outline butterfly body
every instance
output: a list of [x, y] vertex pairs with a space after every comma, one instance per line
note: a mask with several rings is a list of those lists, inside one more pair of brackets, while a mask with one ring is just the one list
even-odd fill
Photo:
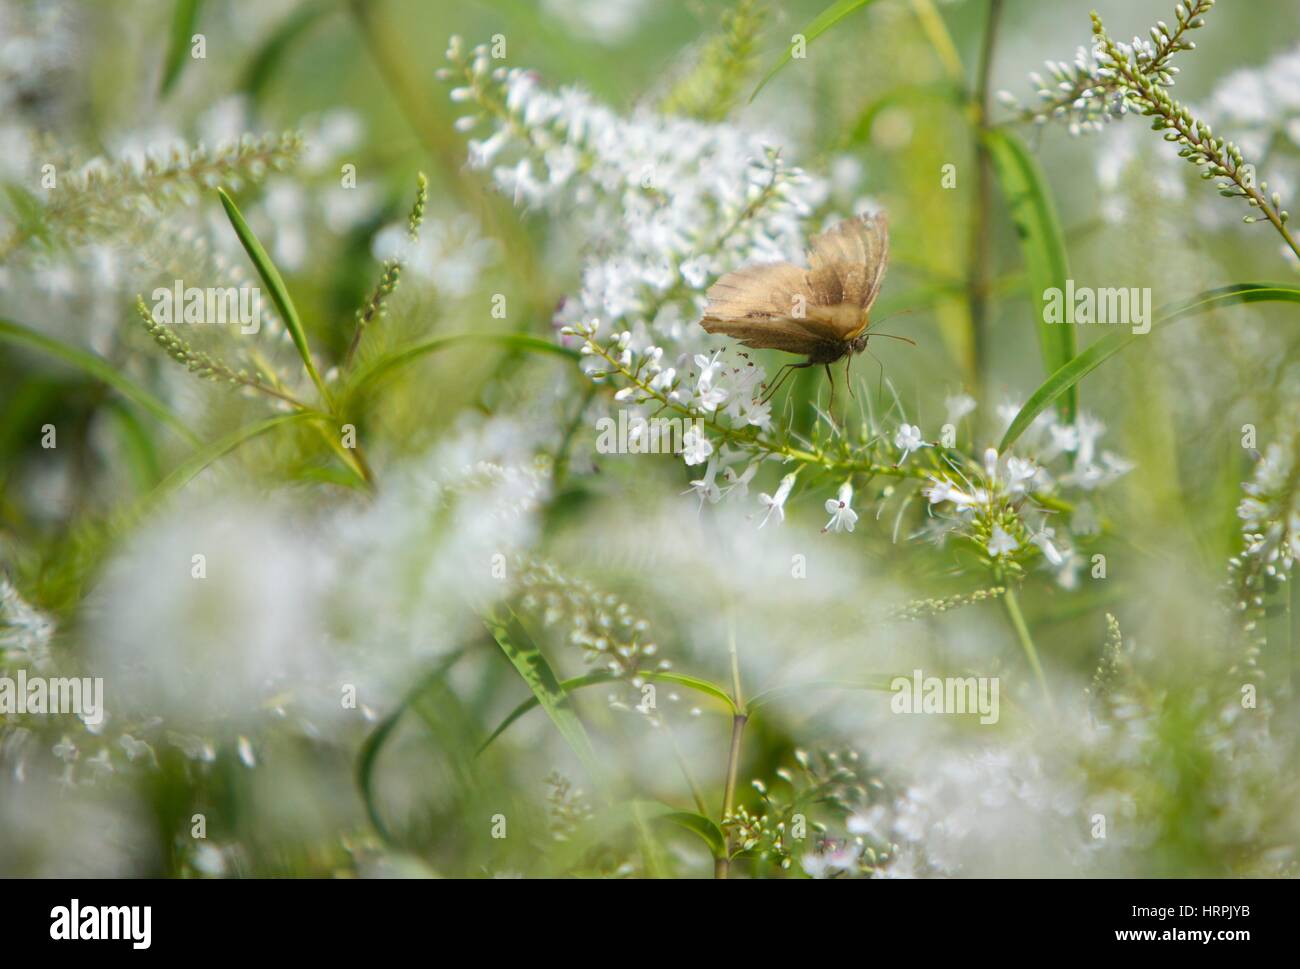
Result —
[[806, 269], [787, 262], [753, 264], [723, 275], [707, 292], [708, 304], [700, 323], [707, 332], [732, 336], [748, 347], [804, 354], [806, 361], [793, 367], [827, 365], [865, 350], [869, 336], [869, 311], [879, 292], [888, 262], [888, 229], [884, 213], [845, 220], [811, 240], [808, 255], [810, 266]]

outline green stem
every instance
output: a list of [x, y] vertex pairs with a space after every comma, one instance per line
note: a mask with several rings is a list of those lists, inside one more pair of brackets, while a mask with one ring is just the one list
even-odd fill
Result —
[[988, 296], [991, 262], [992, 166], [984, 136], [990, 114], [989, 79], [1002, 0], [990, 0], [971, 105], [972, 118], [975, 129], [977, 175], [977, 191], [971, 229], [967, 291], [974, 349], [975, 383], [982, 390], [988, 384], [989, 347]]
[[1008, 585], [1002, 598], [1009, 617], [1049, 707], [1054, 709], [1053, 697], [1048, 687], [1035, 645], [1019, 605], [1015, 590]]
[[[729, 619], [729, 652], [732, 675], [733, 699], [736, 711], [733, 717], [724, 791], [724, 798], [721, 818], [724, 825], [734, 810], [736, 789], [738, 778], [743, 731], [748, 719], [744, 706], [740, 677], [738, 657], [733, 626]], [[724, 855], [715, 860], [715, 878], [724, 879], [729, 877], [730, 858], [734, 848], [732, 835], [728, 833], [724, 845]]]

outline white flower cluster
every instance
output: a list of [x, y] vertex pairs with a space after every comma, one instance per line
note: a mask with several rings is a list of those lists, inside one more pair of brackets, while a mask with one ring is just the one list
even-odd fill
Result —
[[[1062, 422], [1054, 412], [1046, 412], [1033, 422], [1016, 444], [1017, 454], [1000, 454], [993, 448], [986, 449], [979, 468], [964, 468], [950, 461], [946, 471], [929, 472], [922, 492], [937, 515], [926, 531], [938, 542], [953, 534], [973, 540], [992, 560], [1009, 562], [1030, 554], [1029, 546], [1035, 547], [1062, 587], [1075, 588], [1083, 559], [1074, 548], [1070, 534], [1090, 534], [1099, 530], [1090, 505], [1084, 500], [1073, 506], [1060, 504], [1061, 494], [1073, 491], [1085, 494], [1109, 485], [1133, 469], [1131, 462], [1097, 445], [1106, 428], [1101, 422], [1083, 412], [1071, 423]], [[916, 448], [915, 429], [903, 425], [895, 442], [905, 457]], [[998, 408], [1003, 427], [1008, 426], [1020, 409], [1013, 403]], [[965, 412], [969, 398], [950, 403], [950, 414], [955, 403]]]
[[[1029, 77], [1039, 101], [1038, 105], [1026, 107], [1009, 91], [999, 91], [998, 98], [1004, 105], [1017, 111], [1023, 119], [1042, 124], [1052, 120], [1065, 120], [1071, 134], [1076, 136], [1101, 130], [1107, 122], [1123, 117], [1134, 107], [1125, 91], [1115, 88], [1116, 71], [1099, 42], [1090, 47], [1078, 46], [1073, 63], [1049, 60], [1044, 63], [1048, 77], [1033, 71]], [[1115, 42], [1116, 49], [1136, 70], [1160, 87], [1172, 87], [1179, 69], [1170, 62], [1179, 52], [1196, 48], [1187, 35], [1205, 25], [1203, 16], [1213, 5], [1215, 0], [1187, 0], [1175, 6], [1176, 23], [1173, 28], [1161, 20], [1149, 30], [1149, 39], [1135, 35], [1131, 43]]]
[[32, 666], [39, 667], [46, 661], [49, 647], [55, 628], [52, 619], [26, 602], [5, 575], [0, 574], [0, 662], [7, 663], [15, 658], [15, 654], [22, 654], [22, 658]]
[[628, 345], [639, 353], [664, 340], [683, 351], [702, 350], [706, 335], [692, 325], [703, 305], [703, 289], [720, 274], [747, 262], [787, 259], [801, 251], [804, 220], [828, 198], [828, 183], [782, 163], [771, 140], [733, 126], [706, 124], [640, 110], [625, 118], [576, 89], [548, 90], [533, 72], [496, 66], [484, 46], [469, 51], [454, 37], [447, 54], [452, 64], [441, 76], [458, 81], [450, 96], [469, 110], [457, 127], [482, 134], [470, 141], [470, 164], [491, 171], [498, 186], [521, 206], [563, 208], [590, 246], [580, 293], [562, 306], [557, 323], [577, 326], [600, 319], [615, 333], [629, 331]]
[[1300, 493], [1294, 449], [1275, 443], [1270, 445], [1257, 465], [1251, 480], [1242, 486], [1246, 496], [1238, 505], [1238, 515], [1241, 520], [1246, 555], [1256, 559], [1268, 575], [1285, 575], [1290, 572], [1296, 557], [1300, 555]]

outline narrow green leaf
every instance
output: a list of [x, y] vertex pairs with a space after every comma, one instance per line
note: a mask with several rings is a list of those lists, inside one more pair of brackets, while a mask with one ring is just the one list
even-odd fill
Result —
[[52, 338], [23, 325], [0, 318], [0, 340], [19, 346], [40, 350], [78, 369], [109, 386], [165, 423], [193, 444], [199, 444], [199, 439], [168, 408], [164, 403], [134, 381], [120, 373], [112, 364], [95, 354]]
[[[999, 446], [1000, 451], [1006, 451], [1042, 411], [1102, 363], [1138, 338], [1128, 329], [1110, 333], [1095, 342], [1055, 372], [1033, 393], [1009, 426]], [[1151, 330], [1188, 317], [1234, 304], [1272, 301], [1281, 302], [1300, 302], [1300, 288], [1276, 283], [1243, 283], [1207, 290], [1187, 300], [1157, 312]]]
[[255, 102], [259, 99], [271, 79], [282, 64], [290, 47], [304, 36], [317, 20], [338, 5], [336, 0], [317, 0], [303, 3], [290, 13], [267, 37], [258, 48], [244, 69], [238, 87]]
[[220, 199], [230, 221], [243, 247], [249, 256], [270, 293], [277, 310], [288, 329], [308, 373], [319, 392], [322, 400], [328, 405], [330, 398], [326, 387], [314, 364], [301, 320], [280, 274], [263, 247], [244, 219], [238, 208], [224, 189], [217, 189]]
[[199, 449], [169, 474], [145, 499], [146, 506], [154, 504], [183, 487], [207, 467], [248, 441], [280, 426], [305, 420], [329, 420], [324, 415], [310, 411], [297, 411], [263, 420], [243, 427]]
[[[805, 46], [851, 13], [873, 2], [873, 0], [837, 0], [819, 14], [801, 33]], [[749, 101], [752, 102], [765, 85], [792, 60], [798, 42], [792, 38], [791, 43], [774, 67], [764, 76], [750, 96]]]
[[113, 427], [120, 445], [119, 454], [129, 470], [137, 492], [147, 491], [155, 486], [162, 477], [156, 447], [148, 429], [143, 425], [136, 413], [125, 401], [114, 399], [108, 408], [113, 420]]
[[721, 702], [726, 708], [728, 713], [733, 715], [738, 712], [730, 695], [722, 688], [708, 681], [692, 676], [671, 671], [657, 671], [644, 674], [648, 679], [657, 679], [678, 684], [708, 695]]
[[602, 775], [588, 736], [569, 698], [540, 649], [514, 613], [503, 606], [494, 613], [483, 616], [488, 630], [527, 685], [575, 754], [595, 784], [600, 785]]
[[764, 691], [751, 698], [746, 706], [746, 713], [751, 715], [763, 706], [785, 697], [810, 690], [839, 689], [860, 690], [880, 692], [891, 692], [890, 685], [895, 676], [889, 675], [875, 675], [860, 681], [836, 680], [822, 680], [784, 685]]
[[[735, 713], [734, 703], [724, 690], [712, 683], [690, 676], [669, 671], [655, 671], [642, 674], [647, 680], [661, 680], [675, 683], [700, 692], [722, 701], [730, 713]], [[480, 754], [510, 726], [524, 715], [539, 705], [540, 701], [535, 695], [520, 703], [493, 731], [477, 750]], [[566, 693], [592, 686], [615, 681], [618, 677], [607, 671], [597, 671], [562, 681], [559, 685]]]
[[160, 89], [161, 96], [165, 97], [177, 81], [184, 66], [189, 59], [192, 39], [197, 22], [202, 0], [175, 0], [168, 49], [166, 55]]
[[383, 840], [392, 846], [395, 842], [378, 809], [374, 794], [374, 777], [380, 753], [404, 715], [428, 689], [442, 677], [460, 657], [461, 653], [457, 651], [441, 663], [418, 683], [393, 712], [383, 719], [367, 737], [359, 753], [357, 765], [357, 782], [367, 813], [372, 825]]
[[[1037, 323], [1038, 335], [1046, 373], [1051, 375], [1076, 355], [1074, 327], [1064, 322], [1052, 324], [1045, 321], [1045, 292], [1050, 289], [1065, 293], [1069, 270], [1064, 237], [1046, 179], [1039, 165], [1019, 138], [1012, 132], [995, 129], [986, 132], [984, 137], [1005, 199], [1020, 239], [1022, 255], [1027, 270], [1029, 295]], [[1077, 411], [1077, 389], [1073, 385], [1059, 397], [1059, 408], [1064, 422], [1073, 422]]]
[[525, 334], [513, 333], [476, 333], [470, 332], [444, 335], [417, 342], [373, 359], [357, 369], [351, 384], [354, 393], [358, 392], [399, 368], [413, 362], [423, 356], [454, 345], [469, 342], [497, 343], [513, 349], [553, 355], [576, 361], [581, 357], [577, 351], [561, 346], [553, 341]]

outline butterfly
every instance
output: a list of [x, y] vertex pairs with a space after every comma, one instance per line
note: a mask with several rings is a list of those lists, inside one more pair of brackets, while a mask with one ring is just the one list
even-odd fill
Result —
[[[721, 276], [707, 292], [708, 303], [700, 323], [706, 332], [736, 337], [742, 345], [756, 349], [772, 349], [807, 355], [806, 362], [786, 365], [767, 394], [768, 399], [793, 370], [824, 364], [834, 395], [834, 379], [829, 365], [846, 357], [846, 382], [852, 355], [865, 351], [869, 337], [869, 312], [880, 290], [888, 263], [888, 225], [884, 212], [845, 220], [810, 240], [808, 270], [787, 262], [752, 264]], [[915, 344], [913, 340], [888, 334], [878, 334]]]

